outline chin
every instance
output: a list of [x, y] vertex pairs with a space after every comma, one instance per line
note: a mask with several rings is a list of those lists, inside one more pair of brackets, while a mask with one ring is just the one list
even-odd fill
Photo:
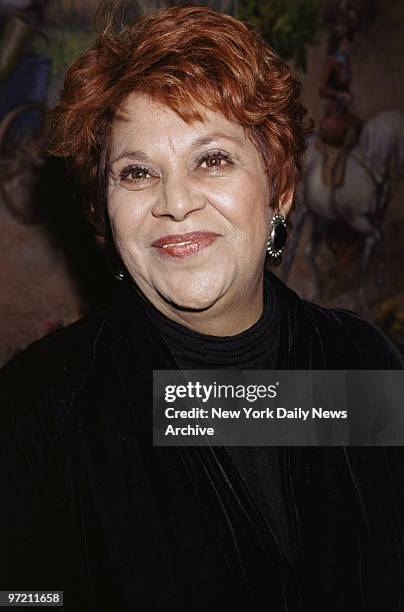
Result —
[[206, 310], [213, 306], [223, 294], [223, 284], [218, 278], [206, 277], [202, 279], [196, 279], [195, 276], [190, 280], [185, 280], [177, 284], [169, 286], [165, 286], [161, 288], [160, 294], [163, 299], [178, 308], [183, 310], [198, 311]]
[[162, 294], [162, 296], [166, 301], [180, 310], [197, 311], [203, 311], [208, 309], [214, 305], [220, 296], [218, 295], [196, 295], [187, 293], [181, 292], [171, 292], [167, 294]]
[[197, 270], [193, 270], [175, 274], [172, 272], [164, 275], [159, 274], [149, 278], [148, 284], [166, 303], [183, 310], [197, 311], [201, 311], [209, 309], [221, 298], [226, 294], [232, 284], [233, 274], [229, 274], [227, 270]]

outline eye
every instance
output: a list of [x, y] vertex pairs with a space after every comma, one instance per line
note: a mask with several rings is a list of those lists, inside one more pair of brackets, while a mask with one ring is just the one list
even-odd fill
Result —
[[129, 182], [138, 182], [143, 181], [148, 178], [152, 178], [149, 170], [145, 167], [137, 165], [126, 166], [119, 174], [120, 181]]
[[205, 170], [218, 171], [223, 169], [232, 163], [231, 156], [227, 153], [220, 151], [216, 151], [207, 153], [200, 157], [198, 161], [200, 167]]
[[119, 183], [127, 189], [139, 189], [148, 185], [152, 181], [157, 178], [155, 174], [152, 173], [150, 169], [145, 166], [133, 165], [133, 164], [122, 169], [119, 173]]

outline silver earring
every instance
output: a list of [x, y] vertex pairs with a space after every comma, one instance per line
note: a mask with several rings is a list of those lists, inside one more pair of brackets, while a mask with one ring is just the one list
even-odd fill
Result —
[[116, 280], [121, 281], [124, 279], [125, 274], [124, 270], [120, 267], [117, 267], [116, 272], [115, 270], [115, 275], [114, 275]]
[[271, 263], [276, 266], [281, 263], [281, 255], [284, 249], [287, 239], [288, 234], [287, 229], [286, 219], [281, 213], [276, 213], [271, 220], [269, 236], [267, 243], [267, 252], [271, 259]]

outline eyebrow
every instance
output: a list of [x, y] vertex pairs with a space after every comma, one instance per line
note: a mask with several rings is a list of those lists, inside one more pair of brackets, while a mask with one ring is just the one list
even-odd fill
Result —
[[[225, 133], [217, 132], [205, 137], [198, 137], [192, 141], [190, 146], [194, 149], [211, 144], [216, 141], [220, 139], [225, 139], [233, 142], [240, 145], [242, 144], [239, 138], [230, 135]], [[119, 153], [110, 163], [110, 167], [117, 161], [123, 158], [130, 158], [135, 159], [141, 162], [146, 163], [150, 160], [147, 154], [140, 150], [132, 150], [126, 149]]]
[[236, 137], [225, 133], [217, 132], [205, 137], [200, 137], [195, 139], [191, 144], [192, 148], [197, 148], [197, 147], [210, 144], [216, 140], [225, 139], [229, 140], [236, 143], [240, 145], [241, 143], [240, 139]]
[[148, 157], [143, 151], [139, 150], [129, 150], [125, 149], [120, 153], [110, 162], [109, 166], [111, 166], [117, 161], [120, 159], [127, 157], [128, 158], [132, 158], [136, 159], [141, 162], [145, 163], [149, 161]]

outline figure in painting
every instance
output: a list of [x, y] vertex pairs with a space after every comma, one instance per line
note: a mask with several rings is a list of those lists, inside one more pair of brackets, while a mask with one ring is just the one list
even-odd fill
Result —
[[324, 275], [316, 260], [319, 248], [324, 241], [333, 254], [339, 267], [349, 265], [357, 255], [360, 259], [359, 289], [355, 293], [351, 307], [367, 312], [369, 304], [366, 290], [372, 259], [377, 264], [375, 280], [380, 288], [384, 280], [385, 256], [383, 225], [390, 197], [393, 177], [402, 175], [404, 164], [404, 115], [399, 109], [388, 109], [378, 113], [365, 122], [357, 115], [352, 92], [353, 74], [350, 57], [351, 44], [357, 29], [358, 18], [352, 4], [339, 1], [327, 18], [328, 34], [328, 49], [319, 82], [319, 94], [325, 102], [324, 113], [319, 123], [317, 133], [308, 138], [304, 166], [303, 180], [297, 190], [294, 224], [296, 229], [284, 259], [282, 274], [287, 279], [296, 251], [298, 240], [303, 224], [309, 219], [311, 228], [304, 254], [316, 281], [308, 296], [313, 300], [324, 288]]
[[323, 175], [324, 181], [333, 188], [337, 187], [343, 183], [346, 160], [350, 150], [354, 147], [358, 140], [362, 123], [355, 113], [353, 96], [351, 90], [353, 76], [350, 58], [350, 47], [355, 33], [356, 23], [356, 15], [349, 5], [339, 6], [334, 25], [330, 30], [328, 40], [328, 54], [325, 60], [320, 80], [319, 94], [326, 102], [325, 112], [320, 122], [319, 129], [320, 140], [319, 147], [324, 156]]

